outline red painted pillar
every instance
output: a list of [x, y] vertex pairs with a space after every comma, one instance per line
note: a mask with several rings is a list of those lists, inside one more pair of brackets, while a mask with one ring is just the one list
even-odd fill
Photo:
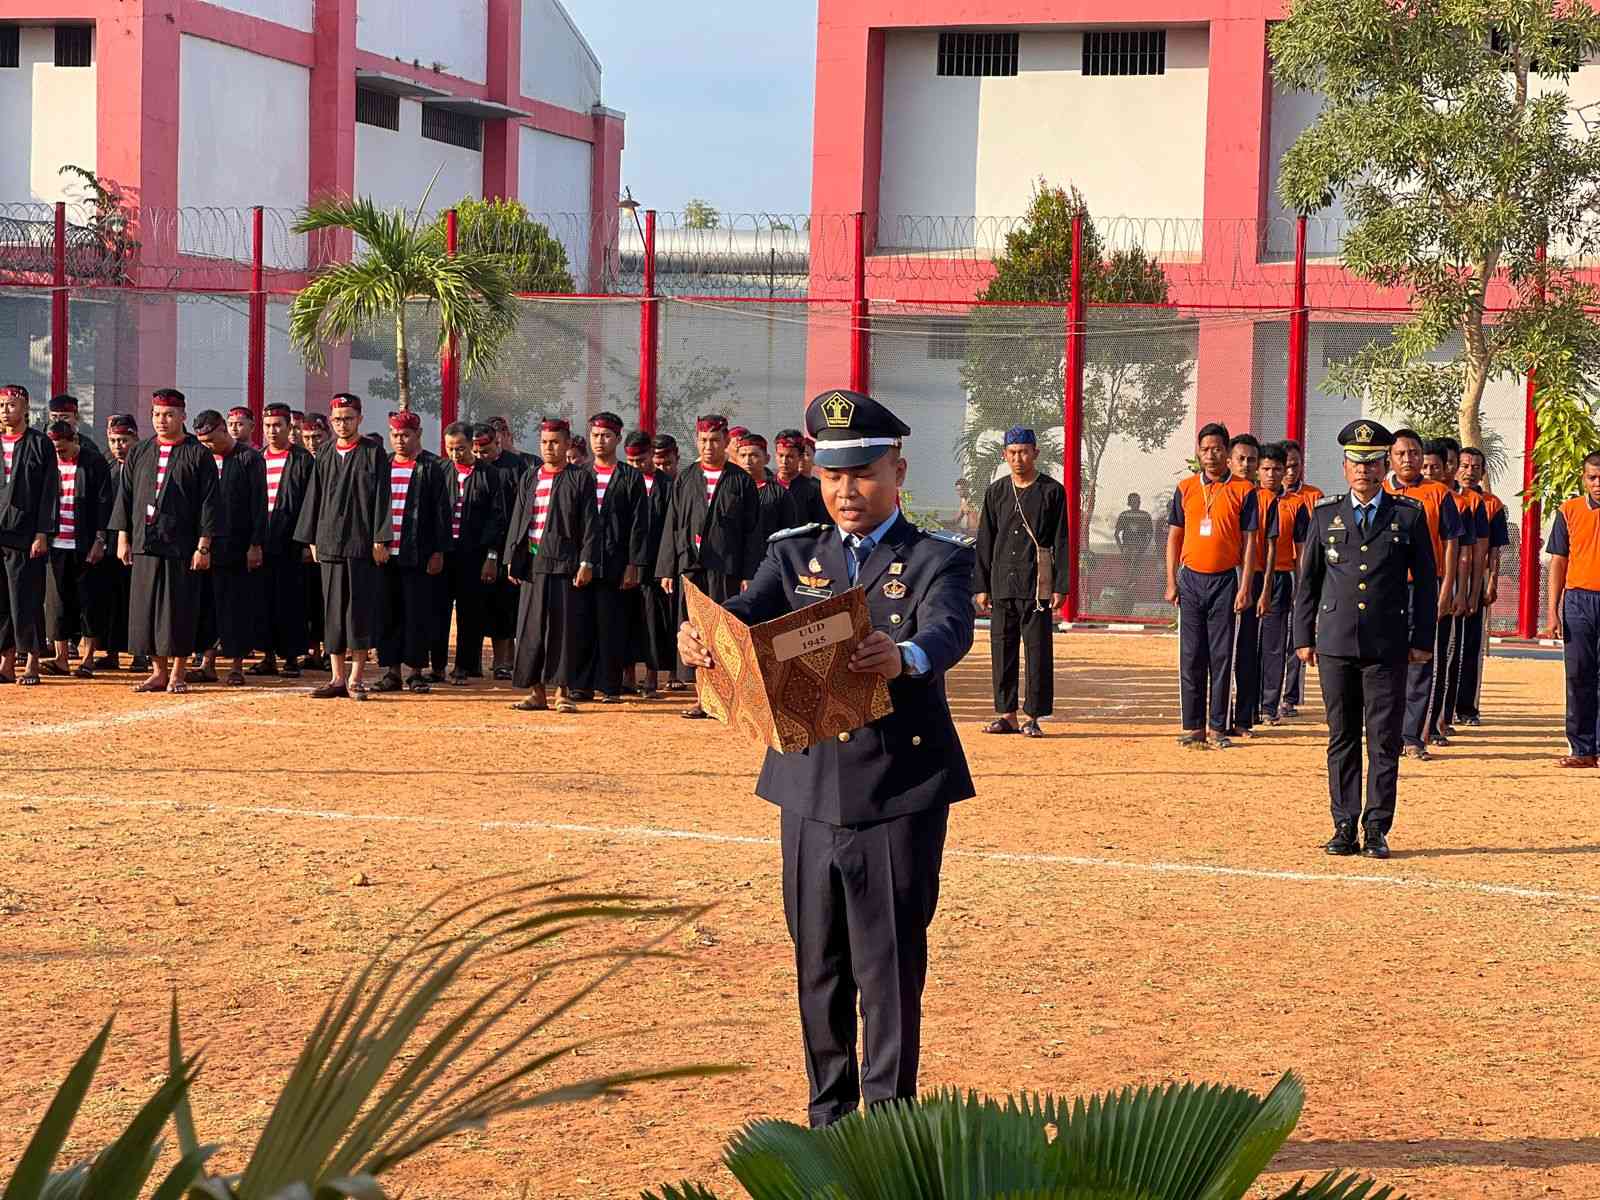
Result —
[[870, 388], [870, 344], [868, 326], [868, 305], [866, 297], [865, 264], [865, 213], [858, 211], [853, 214], [853, 260], [851, 316], [850, 375], [850, 386], [853, 391], [864, 393]]
[[1306, 303], [1307, 239], [1307, 217], [1303, 214], [1297, 219], [1295, 256], [1293, 309], [1289, 329], [1286, 428], [1288, 437], [1305, 446], [1307, 419], [1306, 399], [1309, 314]]
[[51, 396], [65, 393], [68, 386], [68, 350], [69, 338], [68, 309], [69, 297], [66, 272], [66, 203], [58, 201], [55, 206], [54, 219], [54, 254], [51, 299]]
[[[1542, 509], [1537, 500], [1527, 499], [1524, 506], [1519, 551], [1518, 636], [1531, 639], [1537, 635], [1539, 624], [1539, 606], [1541, 575], [1541, 539]], [[1537, 480], [1534, 455], [1538, 434], [1536, 403], [1537, 383], [1535, 373], [1530, 370], [1526, 383], [1523, 493], [1529, 497]], [[1547, 250], [1542, 244], [1536, 253], [1541, 272], [1538, 285], [1540, 300], [1545, 296], [1545, 282], [1542, 272]]]
[[1064, 509], [1068, 524], [1068, 594], [1061, 615], [1068, 621], [1075, 620], [1082, 610], [1080, 591], [1080, 560], [1087, 515], [1082, 510], [1082, 437], [1085, 353], [1085, 307], [1082, 283], [1083, 214], [1079, 213], [1073, 217], [1069, 295], [1066, 313], [1066, 329], [1063, 409], [1063, 484], [1065, 495]]
[[252, 209], [252, 260], [248, 318], [247, 355], [247, 404], [253, 416], [252, 442], [258, 448], [262, 443], [266, 363], [266, 298], [264, 290], [264, 215], [261, 206]]
[[659, 301], [656, 296], [656, 211], [652, 209], [645, 212], [642, 283], [641, 300], [639, 409], [638, 422], [640, 429], [652, 435], [656, 432], [659, 360]]
[[[444, 452], [442, 430], [459, 419], [459, 346], [453, 334], [443, 346], [440, 357], [441, 409], [441, 436], [440, 453]], [[446, 212], [446, 253], [453, 256], [457, 253], [458, 219], [456, 210], [452, 208]]]

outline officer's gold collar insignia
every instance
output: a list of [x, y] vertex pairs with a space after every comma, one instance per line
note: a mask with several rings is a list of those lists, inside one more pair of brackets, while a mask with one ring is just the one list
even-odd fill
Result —
[[818, 559], [814, 557], [808, 564], [808, 569], [814, 572], [820, 572], [823, 568]]
[[906, 585], [898, 579], [892, 579], [883, 585], [883, 594], [890, 599], [903, 599], [907, 593]]
[[826, 587], [831, 583], [831, 579], [827, 577], [805, 575], [801, 575], [797, 577], [801, 584], [807, 587], [816, 588]]
[[835, 392], [822, 402], [821, 409], [828, 428], [849, 428], [856, 405], [840, 392]]
[[889, 565], [888, 571], [890, 575], [897, 576], [903, 573], [905, 563], [897, 561]]

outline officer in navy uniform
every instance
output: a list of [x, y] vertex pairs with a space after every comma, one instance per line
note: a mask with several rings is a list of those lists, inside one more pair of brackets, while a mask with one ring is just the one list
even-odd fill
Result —
[[[816, 439], [815, 466], [832, 524], [811, 524], [775, 533], [749, 589], [726, 600], [724, 607], [745, 622], [763, 622], [854, 587], [865, 591], [874, 630], [853, 652], [849, 669], [885, 676], [893, 704], [893, 714], [797, 753], [768, 752], [755, 792], [780, 807], [785, 913], [795, 952], [813, 1127], [829, 1124], [868, 1104], [915, 1096], [920, 1048], [921, 996], [927, 973], [927, 930], [936, 908], [949, 805], [976, 794], [947, 702], [943, 677], [970, 651], [974, 625], [972, 538], [920, 529], [901, 515], [897, 499], [907, 471], [899, 446], [910, 429], [881, 404], [855, 391], [833, 391], [814, 398], [807, 411], [807, 429]], [[686, 666], [710, 666], [708, 651], [692, 624], [681, 625], [677, 646]], [[865, 1026], [859, 1070], [856, 1057], [857, 996]]]
[[[1421, 503], [1382, 489], [1384, 463], [1394, 435], [1374, 421], [1356, 421], [1346, 426], [1339, 435], [1349, 493], [1326, 496], [1314, 506], [1299, 567], [1300, 577], [1294, 608], [1294, 644], [1301, 662], [1318, 665], [1329, 730], [1328, 768], [1334, 835], [1325, 847], [1328, 854], [1389, 858], [1387, 835], [1393, 822], [1403, 728], [1408, 664], [1429, 661], [1436, 631], [1436, 592], [1432, 586], [1416, 588], [1408, 621], [1409, 578], [1431, 581], [1436, 577], [1432, 542]], [[1363, 725], [1368, 744], [1366, 807], [1363, 813], [1361, 781]], [[1357, 822], [1363, 826], [1364, 846], [1357, 841]]]

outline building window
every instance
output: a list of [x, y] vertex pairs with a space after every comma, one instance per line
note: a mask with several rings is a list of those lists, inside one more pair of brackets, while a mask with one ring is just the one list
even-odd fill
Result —
[[86, 68], [91, 65], [91, 51], [92, 27], [84, 25], [56, 25], [55, 30], [55, 42], [54, 65], [58, 67], [71, 67]]
[[1087, 76], [1161, 75], [1165, 73], [1166, 31], [1091, 30], [1084, 33], [1082, 65], [1082, 73]]
[[394, 131], [399, 130], [399, 96], [358, 87], [356, 91], [356, 122]]
[[20, 28], [16, 26], [0, 26], [0, 68], [20, 68]]
[[424, 105], [422, 111], [421, 134], [425, 138], [473, 150], [482, 150], [482, 124], [479, 118], [455, 112], [432, 105]]
[[938, 76], [1017, 76], [1019, 35], [1015, 32], [946, 32], [939, 34], [937, 69]]

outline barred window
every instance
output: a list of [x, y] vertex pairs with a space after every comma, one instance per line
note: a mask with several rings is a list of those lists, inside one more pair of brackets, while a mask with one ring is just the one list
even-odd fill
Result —
[[399, 130], [399, 96], [359, 87], [356, 91], [356, 122], [395, 131]]
[[421, 134], [425, 138], [473, 150], [482, 150], [482, 123], [479, 118], [430, 105], [424, 105], [422, 111]]
[[0, 68], [20, 68], [20, 27], [13, 26], [0, 26]]
[[937, 72], [938, 76], [1015, 76], [1018, 72], [1018, 56], [1019, 36], [1018, 32], [960, 32], [946, 31], [939, 34]]
[[85, 68], [91, 65], [92, 26], [82, 25], [56, 25], [55, 30], [55, 42], [54, 65], [58, 67], [74, 67]]
[[1161, 75], [1165, 73], [1166, 30], [1131, 31], [1127, 30], [1092, 30], [1084, 32], [1082, 64], [1082, 73], [1087, 76]]

